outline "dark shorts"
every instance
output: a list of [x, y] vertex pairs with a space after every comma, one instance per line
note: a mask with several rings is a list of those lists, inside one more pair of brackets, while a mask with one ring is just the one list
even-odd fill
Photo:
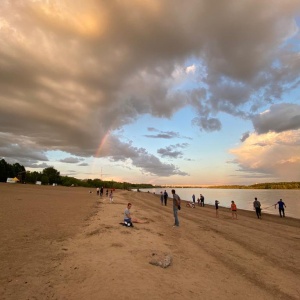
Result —
[[134, 227], [133, 226], [131, 219], [132, 218], [125, 218], [124, 221], [124, 226], [130, 227]]

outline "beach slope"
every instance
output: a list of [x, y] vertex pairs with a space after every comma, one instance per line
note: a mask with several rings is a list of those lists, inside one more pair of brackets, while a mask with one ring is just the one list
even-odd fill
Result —
[[[256, 218], [255, 212], [238, 211], [238, 220], [232, 220], [230, 210], [221, 207], [217, 219], [214, 208], [209, 206], [204, 207], [189, 208], [183, 205], [179, 213], [180, 228], [173, 228], [174, 219], [171, 198], [166, 206], [161, 206], [159, 195], [117, 190], [114, 194], [114, 203], [110, 203], [108, 197], [96, 197], [96, 191], [83, 188], [0, 184], [0, 241], [1, 245], [0, 252], [1, 273], [0, 278], [0, 299], [7, 299], [171, 299], [300, 299], [299, 275], [300, 271], [300, 220], [263, 214], [262, 221]], [[120, 225], [128, 201], [132, 203], [132, 215], [146, 222], [130, 228]], [[160, 265], [166, 263], [165, 269]]]

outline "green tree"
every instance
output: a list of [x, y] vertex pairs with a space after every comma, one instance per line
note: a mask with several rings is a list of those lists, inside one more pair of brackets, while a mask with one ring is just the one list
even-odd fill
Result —
[[35, 184], [37, 180], [38, 181], [41, 181], [42, 174], [36, 171], [32, 172], [28, 171], [26, 173], [26, 182], [29, 183]]
[[41, 178], [41, 181], [43, 185], [48, 185], [49, 183], [49, 177], [47, 175], [43, 174]]
[[[41, 177], [44, 178], [44, 176], [48, 178], [48, 183], [52, 185], [53, 183], [60, 184], [61, 181], [60, 172], [58, 172], [55, 168], [51, 167], [47, 167], [49, 168], [44, 169], [42, 173], [43, 176]], [[42, 178], [42, 182], [44, 185], [43, 180], [43, 179]]]
[[1, 159], [0, 162], [0, 182], [6, 182], [8, 175], [7, 177], [8, 165], [4, 159]]

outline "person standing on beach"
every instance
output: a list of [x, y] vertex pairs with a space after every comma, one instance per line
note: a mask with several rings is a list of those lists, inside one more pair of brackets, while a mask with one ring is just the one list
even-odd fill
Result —
[[168, 194], [166, 190], [164, 192], [164, 205], [167, 206]]
[[164, 195], [162, 191], [161, 192], [160, 199], [162, 207], [164, 203]]
[[258, 219], [261, 219], [261, 205], [260, 201], [257, 200], [257, 197], [255, 197], [255, 199], [253, 203], [253, 207], [255, 208], [256, 214]]
[[237, 207], [234, 201], [231, 201], [231, 205], [232, 219], [234, 219], [234, 216], [236, 220], [237, 218]]
[[286, 206], [284, 202], [283, 202], [281, 198], [275, 205], [275, 209], [276, 209], [277, 204], [279, 208], [279, 213], [280, 217], [285, 217], [285, 209], [284, 209]]
[[201, 193], [200, 195], [200, 198], [201, 206], [204, 207], [204, 197]]
[[103, 187], [101, 187], [100, 190], [100, 197], [104, 196], [103, 195]]
[[179, 227], [178, 213], [179, 212], [177, 211], [181, 209], [180, 203], [181, 205], [181, 200], [179, 196], [176, 194], [174, 189], [172, 190], [173, 200], [173, 210], [175, 221], [175, 223], [173, 227]]
[[192, 197], [192, 201], [194, 205], [195, 208], [195, 195], [193, 193]]
[[99, 194], [99, 190], [100, 192], [99, 187], [97, 187], [96, 191], [97, 193], [97, 197]]
[[219, 216], [219, 211], [218, 213], [219, 205], [219, 201], [217, 200], [215, 200], [215, 204], [216, 214], [217, 219]]

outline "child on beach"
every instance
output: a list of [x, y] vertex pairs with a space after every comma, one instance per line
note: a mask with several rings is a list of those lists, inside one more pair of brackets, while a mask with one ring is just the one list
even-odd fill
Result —
[[110, 199], [110, 203], [113, 203], [113, 190], [111, 190], [109, 198]]
[[195, 206], [194, 202], [187, 202], [186, 207], [195, 208]]
[[234, 216], [236, 220], [237, 218], [237, 209], [236, 205], [234, 201], [231, 201], [231, 205], [232, 219], [234, 219]]

